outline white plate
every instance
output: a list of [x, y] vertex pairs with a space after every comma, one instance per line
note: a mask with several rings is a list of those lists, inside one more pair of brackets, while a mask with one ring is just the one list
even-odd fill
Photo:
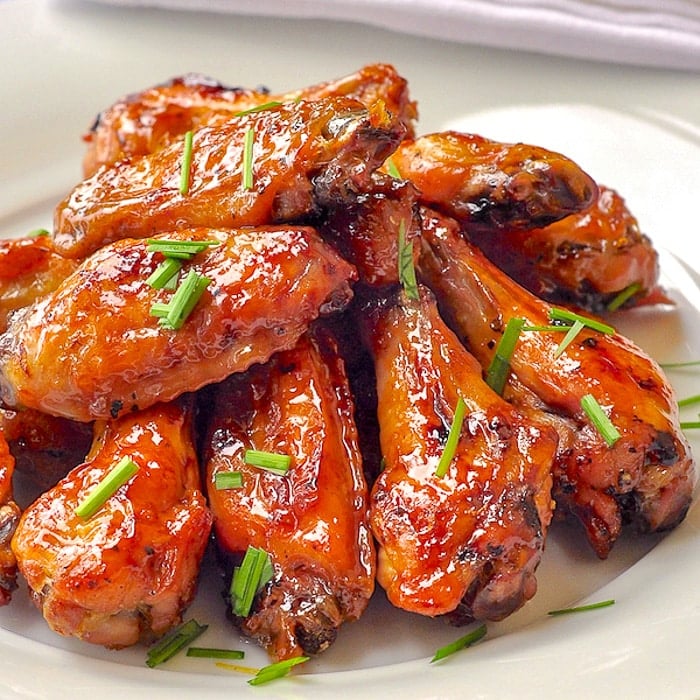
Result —
[[[602, 182], [620, 190], [646, 230], [664, 251], [664, 282], [678, 306], [630, 313], [621, 327], [660, 361], [700, 359], [700, 292], [694, 270], [700, 270], [695, 242], [697, 173], [700, 169], [700, 77], [693, 75], [571, 61], [429, 41], [354, 25], [109, 8], [80, 3], [0, 1], [2, 80], [0, 84], [0, 237], [20, 235], [38, 226], [50, 226], [52, 207], [80, 177], [81, 140], [97, 111], [122, 95], [187, 71], [201, 71], [228, 83], [282, 90], [343, 75], [374, 61], [392, 62], [408, 78], [421, 112], [420, 131], [456, 127], [501, 139], [528, 141], [567, 153]], [[695, 583], [700, 577], [700, 509], [693, 508], [683, 525], [665, 538], [623, 538], [607, 562], [598, 562], [577, 534], [556, 526], [539, 571], [540, 590], [534, 600], [504, 623], [490, 625], [486, 641], [435, 666], [427, 663], [434, 649], [463, 633], [440, 622], [390, 610], [379, 593], [362, 621], [344, 628], [334, 648], [290, 678], [253, 690], [242, 675], [218, 669], [208, 660], [177, 659], [156, 670], [145, 669], [143, 648], [111, 652], [53, 635], [19, 589], [11, 605], [0, 610], [0, 698], [117, 698], [143, 691], [151, 698], [220, 697], [372, 697], [399, 692], [403, 698], [532, 698], [560, 694], [569, 697], [700, 697], [700, 671], [697, 666], [700, 599]], [[246, 643], [225, 623], [217, 577], [208, 570], [191, 614], [211, 625], [202, 643], [246, 647], [248, 665], [262, 665], [263, 653]], [[583, 615], [551, 619], [549, 609], [614, 597], [615, 606]], [[681, 395], [700, 394], [700, 371], [675, 372], [671, 377]], [[691, 435], [697, 453], [700, 442]]]

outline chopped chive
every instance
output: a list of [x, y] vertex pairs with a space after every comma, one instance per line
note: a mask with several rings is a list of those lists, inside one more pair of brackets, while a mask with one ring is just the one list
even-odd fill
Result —
[[147, 653], [146, 665], [152, 668], [170, 659], [203, 633], [208, 627], [208, 625], [201, 625], [193, 619], [191, 619], [160, 640], [157, 644], [150, 648]]
[[700, 421], [681, 421], [679, 425], [680, 425], [681, 430], [691, 430], [700, 428]]
[[466, 409], [466, 404], [460, 395], [456, 404], [453, 419], [448, 434], [447, 440], [441, 456], [435, 471], [435, 475], [439, 478], [444, 477], [455, 454], [458, 445]]
[[29, 237], [42, 237], [49, 236], [50, 232], [44, 228], [38, 228], [30, 231], [27, 235]]
[[165, 303], [155, 302], [151, 307], [150, 311], [150, 315], [153, 316], [163, 318], [167, 317], [169, 310], [169, 305]]
[[235, 112], [233, 116], [239, 117], [240, 116], [244, 116], [280, 106], [284, 103], [277, 101], [270, 101], [265, 103], [249, 108], [245, 110]]
[[509, 320], [496, 348], [495, 354], [488, 368], [486, 375], [486, 382], [497, 394], [502, 394], [507, 380], [510, 369], [510, 362], [521, 331], [524, 325], [524, 319], [514, 317]]
[[188, 194], [190, 183], [190, 174], [192, 157], [193, 137], [193, 131], [187, 131], [184, 137], [184, 149], [180, 175], [180, 185], [179, 189], [181, 194], [184, 195]]
[[97, 512], [115, 492], [133, 476], [139, 469], [138, 465], [129, 458], [125, 456], [114, 466], [78, 506], [74, 513], [79, 517], [85, 519], [89, 518]]
[[282, 677], [287, 676], [293, 667], [309, 660], [309, 657], [304, 656], [300, 656], [271, 664], [260, 669], [254, 677], [247, 682], [251, 685], [261, 685]]
[[145, 282], [154, 289], [159, 289], [166, 288], [172, 280], [176, 280], [177, 275], [182, 266], [181, 262], [174, 258], [166, 258], [153, 272]]
[[401, 179], [401, 175], [395, 163], [391, 157], [390, 157], [385, 160], [385, 164], [387, 171], [391, 177], [397, 179]]
[[189, 657], [225, 659], [241, 659], [245, 658], [245, 652], [240, 650], [202, 647], [188, 647], [186, 654]]
[[[167, 305], [167, 315], [161, 318], [160, 324], [172, 330], [180, 329], [187, 318], [191, 313], [210, 282], [208, 278], [191, 269], [188, 274], [178, 287]], [[160, 315], [154, 312], [154, 307], [160, 308], [156, 303], [151, 309], [151, 315]]]
[[590, 394], [583, 396], [580, 403], [581, 407], [605, 441], [609, 447], [613, 446], [621, 436], [619, 432], [613, 424], [596, 399]]
[[607, 310], [612, 312], [617, 310], [636, 294], [640, 291], [641, 285], [638, 281], [629, 285], [618, 293], [607, 305]]
[[570, 326], [568, 331], [556, 349], [554, 354], [554, 358], [558, 358], [584, 328], [584, 324], [579, 320], [575, 320], [573, 324]]
[[253, 127], [249, 127], [245, 134], [244, 141], [243, 168], [243, 189], [248, 190], [253, 188], [253, 149], [254, 145], [255, 131]]
[[487, 633], [487, 629], [486, 625], [481, 625], [480, 627], [452, 642], [438, 649], [431, 661], [431, 663], [445, 658], [459, 651], [472, 645], [484, 637]]
[[259, 450], [247, 449], [244, 454], [244, 463], [282, 475], [286, 474], [290, 467], [291, 463], [291, 458], [289, 455], [273, 453]]
[[674, 369], [690, 367], [695, 367], [700, 365], [700, 361], [685, 361], [687, 362], [665, 363], [660, 363], [660, 366], [665, 369]]
[[587, 327], [605, 334], [615, 334], [614, 327], [592, 318], [586, 317], [566, 309], [552, 307], [549, 313], [550, 319], [556, 321], [564, 321], [572, 323], [578, 321]]
[[220, 245], [219, 241], [211, 240], [200, 240], [154, 239], [147, 239], [148, 252], [158, 252], [162, 253], [167, 257], [174, 257], [188, 259], [210, 247]]
[[590, 604], [567, 608], [554, 610], [548, 612], [548, 615], [555, 616], [573, 613], [583, 612], [601, 608], [608, 607], [616, 603], [614, 599], [610, 599]]
[[249, 614], [255, 596], [270, 579], [273, 574], [273, 567], [268, 554], [263, 550], [252, 546], [248, 546], [240, 567], [235, 567], [230, 586], [230, 593], [233, 615], [245, 617]]
[[219, 472], [215, 474], [215, 486], [216, 490], [223, 490], [239, 488], [243, 486], [243, 477], [241, 472], [237, 471], [229, 471], [227, 472]]
[[677, 404], [680, 407], [684, 407], [698, 403], [700, 403], [700, 395], [694, 395], [678, 400]]
[[404, 292], [409, 299], [415, 300], [419, 299], [419, 293], [414, 266], [413, 253], [413, 242], [406, 239], [406, 227], [405, 222], [402, 218], [399, 225], [398, 238], [398, 273]]
[[523, 325], [522, 329], [523, 331], [544, 332], [563, 332], [567, 330], [569, 326], [560, 324], [556, 325], [553, 324], [549, 325]]

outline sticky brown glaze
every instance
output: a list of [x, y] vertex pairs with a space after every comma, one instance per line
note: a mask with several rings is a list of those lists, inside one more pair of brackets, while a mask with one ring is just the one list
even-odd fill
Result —
[[16, 558], [11, 548], [11, 541], [20, 517], [20, 510], [13, 498], [13, 486], [12, 482], [15, 462], [3, 433], [0, 430], [0, 607], [9, 603], [13, 592], [17, 586], [16, 576], [17, 572]]
[[81, 421], [111, 417], [169, 400], [265, 360], [276, 351], [291, 347], [319, 313], [343, 307], [352, 294], [348, 283], [355, 271], [308, 227], [266, 227], [237, 230], [190, 229], [163, 235], [166, 239], [218, 241], [184, 266], [181, 275], [193, 270], [207, 277], [211, 282], [182, 327], [176, 331], [163, 327], [150, 311], [155, 303], [167, 303], [173, 293], [166, 289], [154, 290], [146, 281], [163, 259], [162, 254], [149, 251], [146, 240], [123, 240], [99, 250], [55, 291], [15, 315], [6, 333], [0, 337], [0, 367], [3, 399], [8, 406], [23, 406]]
[[403, 227], [405, 241], [410, 244], [420, 235], [417, 192], [411, 183], [378, 173], [372, 180], [371, 185], [354, 199], [332, 207], [319, 227], [325, 238], [335, 246], [347, 260], [351, 261], [356, 267], [361, 281], [373, 287], [399, 283], [399, 261], [398, 254], [400, 229]]
[[460, 220], [469, 229], [529, 229], [556, 221], [589, 206], [595, 200], [597, 184], [571, 160], [562, 155], [537, 146], [496, 142], [477, 135], [446, 131], [404, 141], [391, 157], [402, 177], [410, 180], [419, 188], [423, 202], [441, 210]]
[[[32, 597], [52, 631], [111, 648], [121, 648], [162, 635], [179, 622], [195, 594], [199, 567], [211, 529], [211, 516], [200, 489], [200, 481], [191, 428], [192, 412], [189, 402], [156, 406], [113, 422], [96, 424], [94, 444], [87, 459], [24, 511], [12, 543], [21, 573], [26, 579]], [[80, 518], [74, 510], [110, 470], [126, 455], [139, 465], [139, 471], [90, 518]]]
[[6, 328], [8, 315], [14, 310], [28, 305], [41, 296], [55, 289], [79, 265], [76, 261], [64, 258], [55, 252], [51, 238], [47, 236], [0, 240], [0, 332]]
[[[673, 528], [683, 519], [689, 506], [696, 475], [689, 447], [679, 426], [676, 396], [658, 364], [632, 342], [618, 334], [604, 334], [585, 328], [558, 358], [554, 356], [564, 336], [563, 332], [522, 331], [511, 361], [511, 376], [504, 395], [515, 403], [527, 404], [538, 403], [557, 425], [562, 435], [555, 473], [554, 493], [560, 510], [569, 512], [583, 524], [590, 542], [599, 557], [606, 558], [619, 535], [623, 522], [632, 522], [639, 531], [654, 532]], [[507, 322], [512, 317], [524, 318], [527, 325], [548, 325], [551, 306], [520, 287], [460, 236], [457, 223], [424, 211], [423, 240], [427, 243], [421, 261], [421, 273], [438, 295], [445, 314], [484, 368], [488, 366]], [[588, 392], [594, 396], [622, 437], [610, 448], [584, 414], [579, 403]]]
[[599, 185], [599, 194], [595, 202], [586, 209], [545, 227], [528, 231], [472, 232], [470, 238], [489, 258], [518, 282], [535, 294], [551, 302], [570, 304], [596, 312], [602, 312], [619, 293], [635, 284], [637, 290], [626, 303], [626, 307], [643, 303], [658, 291], [659, 275], [658, 255], [650, 239], [641, 232], [637, 221], [622, 198], [615, 190]]
[[[303, 337], [294, 349], [279, 353], [267, 363], [231, 377], [217, 388], [208, 427], [205, 451], [206, 481], [213, 515], [216, 541], [226, 561], [238, 563], [249, 545], [267, 551], [274, 566], [274, 576], [257, 596], [249, 617], [236, 619], [243, 632], [257, 640], [276, 659], [322, 652], [334, 641], [342, 622], [359, 619], [374, 589], [375, 555], [368, 523], [367, 495], [347, 378], [333, 338], [319, 327]], [[278, 475], [247, 465], [243, 459], [247, 448], [289, 455], [292, 463], [286, 475]], [[213, 485], [217, 472], [241, 471], [244, 487], [217, 491]], [[230, 565], [225, 581], [230, 582]]]
[[271, 103], [322, 99], [330, 97], [347, 97], [356, 99], [368, 108], [379, 102], [384, 102], [387, 110], [396, 115], [412, 135], [417, 114], [416, 103], [410, 99], [407, 81], [399, 75], [393, 66], [386, 64], [372, 64], [341, 78], [282, 93], [272, 94], [264, 87], [253, 90], [241, 87], [227, 87], [215, 80], [199, 74], [187, 74], [122, 98], [99, 114], [91, 129], [84, 137], [87, 147], [83, 165], [85, 177], [93, 175], [100, 166], [113, 164], [119, 160], [146, 155], [161, 149], [188, 131], [224, 121], [243, 111]]
[[[112, 241], [125, 237], [142, 238], [163, 231], [199, 226], [234, 227], [297, 220], [331, 201], [337, 202], [368, 183], [371, 172], [382, 163], [404, 134], [404, 127], [379, 104], [369, 111], [354, 99], [330, 98], [313, 102], [296, 102], [237, 117], [217, 126], [205, 127], [194, 133], [187, 193], [180, 192], [184, 152], [184, 138], [156, 153], [131, 160], [122, 160], [84, 180], [59, 204], [55, 212], [54, 243], [60, 254], [79, 258]], [[251, 166], [252, 185], [248, 188], [243, 181], [246, 170], [245, 143], [248, 132], [253, 135]]]
[[[535, 572], [543, 551], [545, 534], [551, 519], [551, 469], [557, 443], [556, 432], [518, 412], [483, 382], [481, 368], [442, 321], [431, 293], [424, 290], [419, 301], [408, 301], [405, 296], [380, 301], [368, 310], [367, 331], [376, 366], [380, 437], [385, 466], [371, 490], [371, 525], [379, 546], [377, 579], [393, 604], [408, 611], [431, 616], [449, 614], [459, 623], [475, 620], [500, 620], [522, 606], [536, 591]], [[459, 396], [466, 402], [466, 413], [456, 452], [444, 477], [435, 473], [445, 445]]]

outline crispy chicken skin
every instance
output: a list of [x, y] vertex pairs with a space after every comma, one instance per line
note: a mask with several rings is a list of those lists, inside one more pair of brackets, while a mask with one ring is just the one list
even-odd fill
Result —
[[211, 281], [183, 326], [177, 330], [165, 329], [151, 312], [154, 303], [168, 303], [172, 291], [152, 288], [146, 281], [163, 259], [161, 253], [149, 251], [147, 240], [123, 240], [101, 249], [87, 260], [57, 290], [15, 314], [6, 333], [0, 336], [0, 381], [3, 401], [10, 407], [23, 406], [81, 421], [113, 417], [192, 391], [269, 358], [275, 351], [292, 347], [318, 313], [343, 307], [352, 294], [348, 283], [355, 273], [311, 228], [287, 226], [233, 230], [189, 229], [160, 236], [171, 240], [203, 240], [219, 242], [186, 263], [183, 273], [195, 270]]
[[[54, 244], [58, 252], [69, 257], [84, 257], [106, 243], [126, 237], [141, 238], [163, 231], [194, 226], [237, 227], [296, 220], [315, 212], [318, 207], [342, 199], [368, 182], [371, 172], [382, 163], [406, 132], [404, 127], [379, 104], [370, 110], [350, 98], [329, 98], [312, 102], [296, 102], [237, 117], [219, 125], [200, 129], [194, 132], [187, 192], [180, 191], [184, 155], [184, 138], [151, 155], [119, 161], [78, 184], [56, 208], [54, 220]], [[245, 157], [247, 134], [253, 137], [251, 159]], [[243, 178], [249, 171], [253, 178], [249, 188]]]
[[[675, 394], [658, 365], [632, 342], [617, 334], [603, 334], [585, 327], [558, 358], [554, 355], [563, 338], [563, 332], [523, 331], [511, 359], [511, 375], [504, 396], [518, 405], [540, 405], [560, 431], [560, 448], [554, 471], [554, 493], [559, 510], [567, 511], [580, 520], [597, 555], [605, 559], [618, 536], [623, 522], [631, 521], [641, 531], [660, 531], [677, 525], [684, 517], [689, 506], [696, 477], [695, 466], [686, 440], [680, 428]], [[444, 314], [484, 368], [488, 366], [507, 321], [512, 317], [525, 318], [527, 325], [548, 326], [550, 305], [536, 298], [504, 274], [460, 235], [458, 223], [424, 210], [423, 240], [426, 244], [419, 267], [425, 280], [437, 293]], [[581, 398], [590, 392], [622, 435], [611, 448], [582, 412]]]
[[0, 240], [0, 332], [6, 328], [8, 316], [12, 311], [28, 305], [41, 296], [55, 289], [78, 266], [76, 261], [64, 258], [55, 252], [51, 238], [47, 236]]
[[[333, 337], [318, 327], [301, 338], [295, 348], [276, 354], [269, 362], [233, 376], [216, 388], [204, 450], [207, 484], [217, 544], [225, 561], [239, 563], [248, 546], [262, 548], [271, 558], [275, 575], [257, 596], [249, 616], [235, 619], [244, 633], [256, 639], [276, 659], [321, 652], [333, 642], [343, 621], [356, 620], [363, 612], [374, 590], [375, 554], [367, 516], [367, 494], [347, 378]], [[288, 473], [280, 476], [248, 465], [243, 458], [248, 448], [291, 456], [291, 464]], [[218, 490], [213, 486], [217, 473], [234, 470], [243, 473], [243, 488]], [[227, 588], [232, 566], [227, 566]]]
[[494, 262], [518, 282], [536, 295], [553, 302], [571, 304], [600, 313], [622, 291], [633, 285], [639, 287], [625, 306], [643, 302], [658, 290], [659, 266], [658, 255], [649, 238], [641, 232], [637, 221], [618, 192], [600, 184], [598, 198], [586, 209], [545, 227], [526, 231], [487, 232], [475, 230], [468, 237]]
[[[193, 444], [191, 402], [162, 404], [114, 421], [96, 423], [95, 440], [88, 458], [24, 511], [11, 545], [32, 597], [53, 631], [111, 648], [120, 648], [160, 636], [181, 621], [181, 615], [194, 597], [199, 567], [211, 530], [211, 516], [200, 489], [198, 465]], [[81, 518], [75, 512], [78, 505], [125, 455], [139, 465], [139, 471], [90, 518]]]
[[[382, 299], [367, 310], [367, 335], [375, 360], [381, 447], [386, 465], [371, 490], [371, 525], [379, 547], [377, 579], [395, 606], [428, 616], [451, 614], [455, 622], [502, 619], [524, 604], [536, 591], [535, 572], [543, 550], [545, 535], [551, 519], [551, 469], [557, 446], [557, 434], [549, 427], [526, 417], [489, 388], [482, 378], [481, 368], [442, 321], [431, 293], [424, 289], [419, 300], [408, 300], [404, 295]], [[445, 476], [435, 475], [460, 395], [466, 403], [466, 412], [455, 455]]]
[[423, 202], [455, 217], [470, 230], [528, 229], [545, 225], [579, 211], [593, 202], [597, 192], [597, 184], [571, 160], [562, 155], [537, 146], [496, 142], [480, 136], [451, 131], [422, 135], [414, 140], [405, 140], [391, 157], [401, 176], [413, 182], [420, 191]]
[[10, 602], [12, 593], [17, 586], [16, 579], [17, 569], [15, 556], [11, 548], [11, 541], [20, 517], [20, 510], [13, 498], [13, 485], [14, 459], [10, 452], [8, 444], [2, 431], [0, 431], [0, 608]]
[[264, 88], [253, 90], [240, 87], [227, 87], [216, 81], [198, 74], [188, 74], [123, 98], [100, 113], [91, 129], [84, 137], [87, 147], [83, 165], [85, 177], [93, 175], [100, 166], [113, 164], [119, 160], [145, 155], [161, 149], [188, 131], [230, 119], [239, 112], [276, 102], [307, 101], [335, 97], [346, 97], [356, 99], [368, 108], [381, 101], [391, 113], [397, 115], [411, 135], [417, 114], [416, 104], [409, 97], [407, 81], [399, 75], [393, 66], [386, 64], [372, 64], [341, 78], [274, 95]]

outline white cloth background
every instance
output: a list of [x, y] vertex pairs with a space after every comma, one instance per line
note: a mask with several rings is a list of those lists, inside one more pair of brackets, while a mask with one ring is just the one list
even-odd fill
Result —
[[99, 0], [106, 3], [179, 9], [237, 13], [251, 15], [348, 20], [366, 23], [402, 32], [461, 42], [632, 64], [700, 71], [700, 0]]

